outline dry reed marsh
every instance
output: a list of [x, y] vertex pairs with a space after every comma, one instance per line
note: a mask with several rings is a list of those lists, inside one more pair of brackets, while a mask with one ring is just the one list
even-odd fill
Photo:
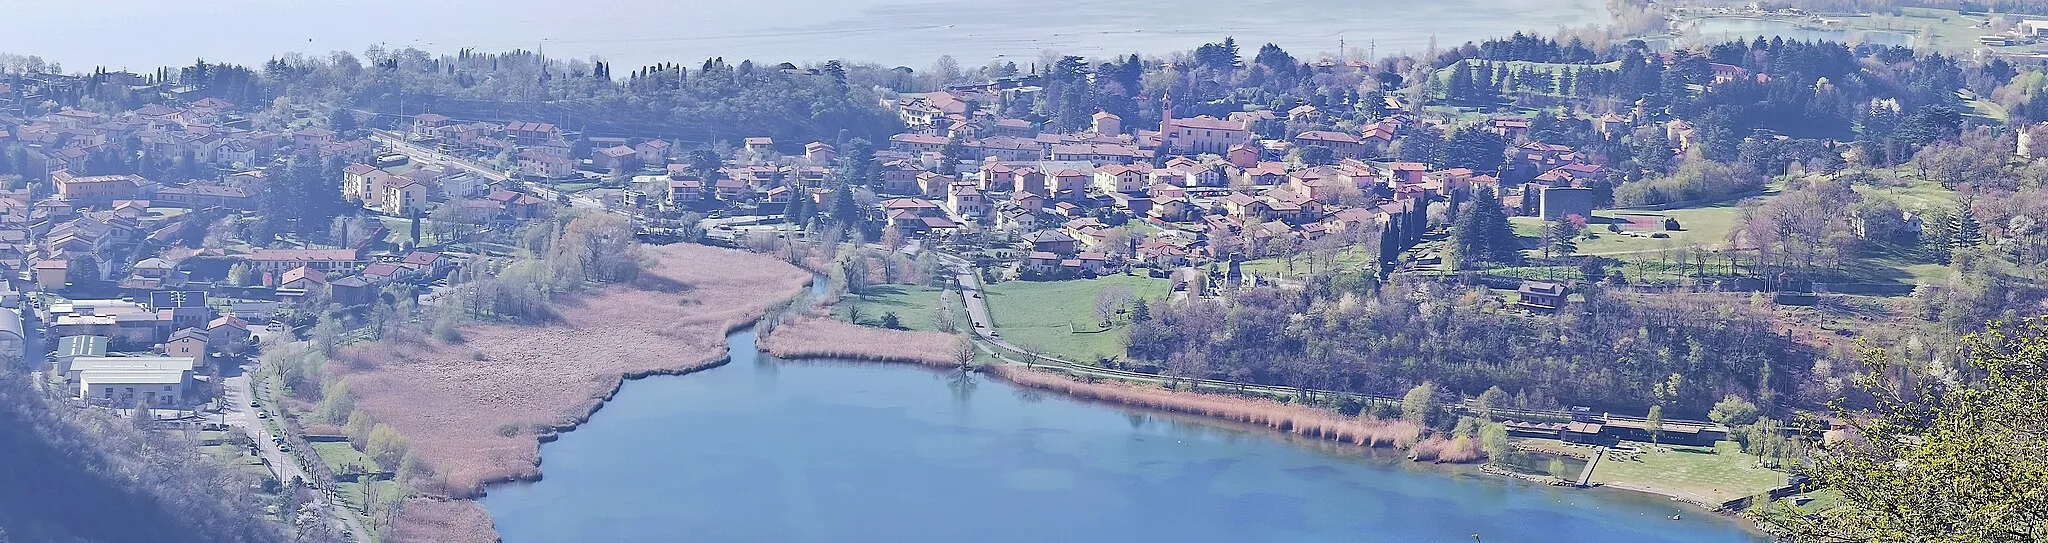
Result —
[[775, 324], [765, 337], [759, 338], [758, 347], [774, 356], [787, 359], [804, 358], [827, 358], [916, 363], [935, 366], [951, 367], [961, 364], [966, 338], [957, 335], [935, 332], [893, 330], [852, 324], [809, 313], [788, 316]]
[[[538, 437], [581, 422], [614, 393], [623, 378], [652, 374], [681, 373], [716, 365], [724, 359], [724, 333], [752, 321], [799, 293], [811, 274], [767, 256], [696, 245], [648, 247], [655, 263], [635, 286], [615, 286], [553, 304], [562, 319], [546, 325], [481, 324], [462, 327], [463, 341], [381, 342], [351, 346], [339, 356], [357, 406], [376, 419], [398, 429], [433, 470], [441, 491], [451, 497], [475, 496], [490, 482], [533, 478], [539, 475]], [[475, 505], [460, 501], [455, 505], [428, 505], [429, 510], [406, 518], [447, 518], [445, 508]], [[465, 540], [459, 531], [412, 540]], [[428, 526], [415, 524], [400, 530], [429, 531]]]
[[392, 528], [390, 540], [400, 542], [466, 543], [495, 543], [498, 538], [488, 514], [479, 504], [470, 500], [441, 500], [416, 498], [406, 502]]
[[1476, 453], [1476, 445], [1459, 445], [1467, 449], [1454, 449], [1449, 443], [1437, 444], [1440, 439], [1422, 440], [1422, 427], [1400, 420], [1364, 420], [1339, 415], [1325, 410], [1245, 397], [1176, 391], [1156, 387], [1104, 382], [1080, 382], [1060, 374], [1012, 366], [997, 366], [990, 369], [994, 374], [1019, 385], [1053, 391], [1081, 399], [1194, 415], [1263, 426], [1304, 436], [1369, 447], [1387, 447], [1411, 450], [1419, 461], [1465, 462], [1477, 459], [1466, 454], [1468, 449]]

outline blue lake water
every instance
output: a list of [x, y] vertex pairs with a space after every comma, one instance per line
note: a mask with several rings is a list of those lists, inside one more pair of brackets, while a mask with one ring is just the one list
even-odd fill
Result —
[[1235, 35], [1249, 58], [1262, 43], [1275, 42], [1302, 57], [1338, 49], [1340, 41], [1362, 53], [1422, 52], [1434, 38], [1446, 47], [1523, 30], [1550, 33], [1561, 27], [1603, 24], [1610, 19], [1602, 0], [1443, 0], [1419, 3], [1394, 0], [1009, 0], [756, 0], [745, 2], [692, 2], [641, 0], [93, 0], [87, 3], [11, 0], [0, 18], [0, 52], [40, 55], [76, 72], [98, 66], [146, 71], [160, 65], [188, 65], [198, 57], [254, 65], [284, 52], [362, 51], [373, 43], [389, 48], [416, 47], [448, 55], [465, 46], [486, 51], [538, 48], [561, 59], [602, 55], [623, 68], [667, 61], [695, 65], [710, 57], [798, 63], [838, 58], [923, 68], [945, 53], [971, 68], [1001, 57], [1026, 65], [1048, 50], [1095, 56], [1138, 52], [1157, 56]]
[[1705, 43], [1717, 43], [1737, 39], [1752, 40], [1760, 36], [1767, 38], [1780, 37], [1790, 40], [1827, 41], [1913, 46], [1914, 36], [1905, 32], [1882, 31], [1854, 31], [1803, 26], [1786, 21], [1737, 17], [1707, 17], [1692, 22], [1690, 27]]
[[633, 381], [585, 426], [542, 448], [544, 481], [493, 488], [483, 501], [505, 542], [620, 541], [1044, 542], [1049, 541], [1309, 542], [1466, 542], [1476, 533], [1486, 542], [1743, 543], [1761, 541], [1731, 521], [1679, 507], [1664, 499], [1614, 491], [1562, 489], [1408, 462], [1396, 457], [1261, 431], [1063, 399], [979, 376], [909, 366], [776, 360], [755, 355], [751, 331], [733, 335], [733, 363], [693, 375]]

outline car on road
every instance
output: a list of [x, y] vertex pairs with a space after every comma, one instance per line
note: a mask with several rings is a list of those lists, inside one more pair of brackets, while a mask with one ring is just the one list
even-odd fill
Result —
[[292, 447], [288, 445], [279, 445], [279, 451], [285, 453], [289, 453], [293, 451]]
[[268, 413], [259, 411], [256, 416], [260, 419], [268, 419], [269, 417]]
[[259, 402], [253, 401], [251, 401], [249, 405], [252, 408], [260, 408], [260, 406]]

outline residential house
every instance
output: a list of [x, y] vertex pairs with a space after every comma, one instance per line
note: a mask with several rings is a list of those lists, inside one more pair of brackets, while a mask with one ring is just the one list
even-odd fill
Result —
[[1517, 289], [1518, 297], [1518, 306], [1528, 310], [1553, 311], [1563, 306], [1568, 291], [1564, 284], [1555, 282], [1535, 281], [1523, 281]]
[[530, 195], [503, 189], [496, 189], [485, 196], [486, 200], [497, 203], [504, 212], [514, 218], [531, 218], [538, 217], [542, 211], [541, 207], [544, 201]]
[[1295, 136], [1292, 141], [1297, 147], [1318, 146], [1330, 149], [1335, 158], [1361, 158], [1365, 152], [1365, 146], [1359, 137], [1344, 132], [1324, 131], [1308, 131]]
[[748, 137], [743, 140], [743, 147], [744, 151], [751, 155], [758, 157], [766, 156], [774, 151], [774, 142], [772, 138], [764, 137]]
[[1259, 147], [1248, 144], [1240, 144], [1231, 147], [1225, 156], [1228, 163], [1240, 169], [1249, 169], [1257, 166], [1262, 158], [1262, 153]]
[[35, 286], [40, 290], [52, 292], [63, 290], [68, 281], [69, 261], [60, 259], [38, 260], [32, 267]]
[[423, 213], [429, 196], [428, 185], [414, 180], [408, 177], [398, 177], [384, 187], [384, 194], [380, 199], [380, 204], [377, 210], [387, 215], [403, 217], [408, 217], [416, 213]]
[[833, 162], [836, 158], [836, 151], [831, 145], [820, 142], [813, 142], [806, 145], [805, 150], [805, 160], [813, 164], [828, 164]]
[[199, 359], [207, 359], [210, 343], [208, 331], [196, 328], [185, 328], [174, 331], [159, 351], [166, 356]]
[[890, 136], [891, 148], [897, 150], [916, 154], [941, 152], [949, 140], [943, 137], [927, 134], [906, 133]]
[[1119, 116], [1103, 111], [1099, 111], [1091, 117], [1092, 125], [1092, 132], [1100, 136], [1109, 137], [1115, 137], [1122, 134], [1121, 120]]
[[300, 266], [287, 271], [281, 275], [277, 286], [280, 291], [289, 290], [305, 293], [314, 293], [323, 292], [326, 285], [326, 273], [304, 266]]
[[622, 145], [593, 150], [592, 159], [596, 167], [602, 170], [613, 171], [625, 171], [637, 167], [639, 161], [637, 152], [634, 148]]
[[505, 134], [521, 145], [544, 145], [562, 142], [563, 138], [559, 129], [554, 124], [519, 121], [513, 121], [506, 124], [504, 128]]
[[211, 321], [206, 326], [206, 331], [210, 339], [210, 344], [217, 348], [247, 341], [250, 336], [249, 324], [241, 318], [226, 314]]
[[331, 281], [329, 285], [330, 301], [345, 307], [350, 307], [369, 303], [374, 295], [374, 287], [367, 281], [360, 277], [352, 276]]
[[146, 179], [130, 174], [91, 176], [76, 176], [68, 171], [59, 170], [51, 173], [50, 177], [59, 199], [80, 204], [108, 204], [115, 200], [134, 199], [141, 195], [143, 187], [149, 183]]
[[670, 157], [673, 145], [666, 140], [652, 139], [641, 143], [633, 147], [640, 162], [651, 164], [665, 164]]
[[1022, 241], [1030, 246], [1032, 250], [1052, 253], [1058, 255], [1072, 255], [1076, 250], [1077, 240], [1063, 232], [1055, 230], [1042, 230], [1024, 235]]
[[1051, 273], [1059, 268], [1063, 259], [1061, 255], [1047, 251], [1033, 251], [1028, 254], [1022, 265], [1023, 271], [1034, 274], [1042, 275]]
[[545, 178], [560, 178], [569, 176], [574, 174], [575, 162], [565, 156], [537, 149], [523, 149], [519, 155], [519, 169], [523, 174]]
[[1527, 134], [1532, 123], [1525, 119], [1497, 118], [1490, 121], [1487, 128], [1510, 142], [1519, 140]]
[[421, 138], [433, 137], [438, 129], [456, 123], [453, 119], [446, 116], [432, 113], [423, 113], [414, 116], [414, 120], [410, 130], [410, 136]]
[[967, 221], [987, 214], [988, 204], [982, 193], [972, 184], [958, 184], [951, 187], [946, 202], [946, 209], [959, 221]]
[[261, 273], [280, 273], [298, 267], [306, 267], [325, 272], [344, 271], [354, 269], [366, 262], [355, 249], [277, 249], [263, 248], [243, 256], [244, 260]]
[[293, 132], [293, 145], [302, 148], [315, 148], [334, 143], [334, 132], [325, 128], [315, 127], [309, 127]]
[[1145, 189], [1150, 167], [1117, 165], [1113, 164], [1097, 168], [1094, 175], [1094, 185], [1104, 192], [1121, 192], [1132, 193], [1139, 192]]
[[370, 165], [358, 163], [346, 166], [343, 171], [342, 190], [344, 198], [358, 201], [366, 208], [381, 208], [381, 200], [385, 194], [385, 187], [396, 178], [387, 172]]
[[1170, 101], [1162, 123], [1161, 140], [1159, 148], [1168, 153], [1185, 155], [1207, 153], [1222, 155], [1228, 151], [1230, 147], [1251, 141], [1253, 137], [1248, 122], [1217, 119], [1206, 115], [1185, 119], [1176, 119], [1171, 116]]
[[702, 200], [704, 192], [704, 183], [694, 176], [670, 177], [666, 184], [666, 197], [664, 201], [669, 208], [687, 208]]
[[1393, 176], [1392, 180], [1398, 184], [1419, 184], [1426, 181], [1425, 177], [1429, 169], [1427, 164], [1411, 162], [1397, 162], [1389, 164]]
[[242, 210], [254, 210], [257, 201], [244, 188], [213, 184], [196, 184], [162, 189], [157, 192], [154, 202], [165, 207], [176, 207], [199, 208], [218, 207]]

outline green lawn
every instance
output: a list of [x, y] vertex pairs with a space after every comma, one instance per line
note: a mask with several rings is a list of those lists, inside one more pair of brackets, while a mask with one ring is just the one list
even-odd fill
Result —
[[[337, 491], [342, 497], [346, 505], [357, 514], [358, 521], [371, 531], [371, 541], [382, 541], [387, 537], [390, 519], [382, 511], [392, 502], [405, 499], [405, 494], [399, 482], [388, 480], [378, 480], [365, 482], [337, 482]], [[365, 507], [365, 497], [370, 500], [370, 507]]]
[[1898, 202], [1900, 208], [1910, 211], [1922, 211], [1939, 208], [1946, 209], [1955, 205], [1957, 193], [1932, 180], [1921, 178], [1916, 175], [1906, 175], [1898, 178], [1905, 183], [1899, 186], [1877, 187], [1860, 185], [1855, 187], [1858, 192], [1866, 194], [1879, 194], [1887, 196]]
[[598, 187], [599, 183], [576, 182], [574, 183], [563, 183], [555, 185], [554, 189], [560, 192], [570, 194], [578, 193]]
[[360, 452], [353, 449], [350, 443], [344, 441], [340, 442], [308, 442], [319, 457], [336, 473], [342, 473], [347, 465], [359, 465], [366, 471], [376, 471], [377, 467], [372, 460]]
[[[1662, 211], [1629, 211], [1613, 210], [1596, 212], [1594, 222], [1587, 229], [1599, 238], [1578, 241], [1579, 254], [1622, 257], [1629, 255], [1641, 255], [1679, 248], [1710, 248], [1724, 245], [1739, 212], [1734, 202], [1715, 205]], [[1664, 232], [1669, 238], [1636, 237], [1607, 231], [1604, 224], [1596, 224], [1604, 219], [1621, 220], [1626, 217], [1646, 217], [1660, 223], [1668, 217], [1678, 220], [1682, 229], [1675, 231], [1655, 230], [1639, 231], [1645, 234]]]
[[[923, 331], [936, 331], [935, 318], [940, 302], [941, 289], [927, 286], [894, 284], [869, 287], [864, 296], [846, 295], [833, 306], [833, 318], [850, 321], [851, 310], [857, 307], [860, 314], [859, 325], [880, 326], [884, 315], [892, 312], [897, 315], [900, 325], [905, 329]], [[967, 318], [962, 313], [957, 318], [964, 328]]]
[[1915, 41], [1915, 49], [1936, 49], [1946, 52], [1966, 52], [1981, 47], [1977, 40], [1979, 36], [1993, 33], [1988, 29], [1975, 26], [1986, 22], [1982, 16], [1963, 15], [1954, 10], [1926, 8], [1899, 8], [1899, 17], [1885, 13], [1861, 16], [1828, 17], [1842, 19], [1851, 30], [1887, 30], [1917, 34], [1931, 29], [1932, 36], [1922, 35]]
[[[1310, 270], [1310, 260], [1307, 254], [1295, 256], [1291, 271], [1286, 258], [1276, 257], [1245, 261], [1240, 264], [1240, 269], [1243, 273], [1267, 276], [1298, 277], [1307, 275]], [[1370, 264], [1376, 252], [1370, 248], [1355, 245], [1347, 247], [1338, 253], [1332, 260], [1338, 270], [1354, 270]], [[1322, 269], [1315, 269], [1316, 273], [1326, 271]]]
[[214, 457], [233, 469], [261, 477], [272, 477], [269, 469], [265, 467], [259, 457], [248, 454], [246, 448], [223, 445], [207, 445], [198, 447], [204, 453]]
[[1170, 294], [1171, 281], [1136, 276], [1114, 275], [1095, 279], [1044, 282], [1010, 281], [988, 286], [985, 292], [996, 330], [1005, 339], [1024, 347], [1065, 359], [1084, 362], [1122, 355], [1123, 349], [1121, 343], [1125, 324], [1120, 323], [1103, 331], [1093, 315], [1098, 294], [1110, 286], [1122, 286], [1129, 289], [1134, 297], [1148, 300], [1155, 305]]
[[1638, 459], [1632, 460], [1611, 453], [1597, 465], [1591, 481], [1653, 490], [1660, 493], [1688, 498], [1702, 503], [1715, 504], [1761, 492], [1785, 484], [1786, 476], [1782, 472], [1756, 467], [1754, 457], [1741, 453], [1737, 443], [1723, 440], [1713, 450], [1701, 447], [1664, 447], [1671, 450], [1657, 450], [1640, 443], [1631, 444], [1643, 450]]

